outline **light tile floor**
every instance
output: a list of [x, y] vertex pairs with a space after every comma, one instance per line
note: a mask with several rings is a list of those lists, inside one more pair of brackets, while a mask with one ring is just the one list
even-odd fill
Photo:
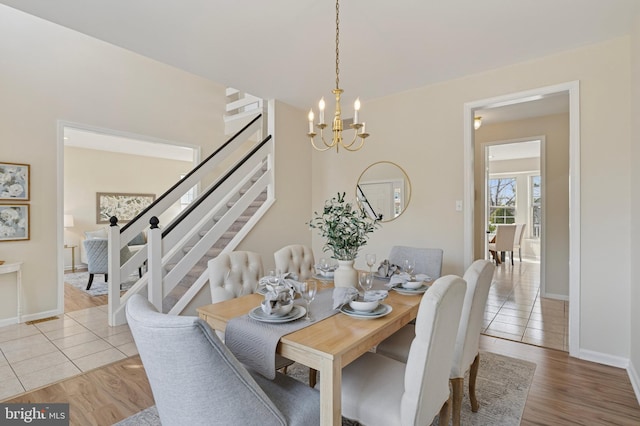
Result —
[[0, 400], [34, 389], [125, 358], [138, 353], [127, 325], [112, 327], [107, 326], [107, 305], [67, 313], [57, 319], [29, 325], [23, 323], [0, 328]]
[[517, 259], [512, 267], [507, 258], [507, 264], [497, 265], [486, 308], [483, 334], [559, 350], [568, 351], [568, 324], [569, 306], [568, 301], [558, 300], [540, 297], [540, 263], [523, 260], [521, 264]]

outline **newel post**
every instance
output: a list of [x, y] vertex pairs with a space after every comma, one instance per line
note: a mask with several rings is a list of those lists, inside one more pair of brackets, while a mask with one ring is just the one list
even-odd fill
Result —
[[120, 228], [117, 223], [118, 221], [117, 217], [113, 216], [109, 220], [110, 224], [108, 234], [108, 278], [107, 282], [108, 290], [108, 321], [110, 326], [116, 325], [114, 316], [111, 313], [115, 312], [120, 306], [121, 302], [120, 295], [121, 273], [120, 258]]
[[148, 289], [148, 300], [154, 305], [158, 311], [162, 312], [163, 288], [162, 259], [162, 230], [158, 227], [159, 219], [154, 215], [150, 220], [150, 229], [148, 235], [148, 243], [147, 247], [148, 251], [148, 272], [149, 276]]

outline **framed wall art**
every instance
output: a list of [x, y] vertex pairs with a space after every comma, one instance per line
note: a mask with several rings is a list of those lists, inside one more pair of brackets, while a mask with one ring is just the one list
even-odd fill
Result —
[[29, 220], [29, 204], [2, 204], [0, 207], [0, 242], [9, 241], [29, 240], [30, 227]]
[[28, 164], [6, 163], [0, 162], [0, 201], [9, 201], [13, 202], [20, 201], [29, 201], [30, 197], [30, 167]]
[[98, 224], [109, 223], [109, 219], [115, 215], [118, 219], [118, 223], [125, 223], [130, 221], [155, 200], [155, 194], [116, 193], [104, 193], [98, 192], [96, 195], [96, 221]]

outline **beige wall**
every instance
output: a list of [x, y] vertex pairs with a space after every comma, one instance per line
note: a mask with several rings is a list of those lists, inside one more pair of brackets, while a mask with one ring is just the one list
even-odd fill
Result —
[[[572, 81], [580, 80], [581, 154], [581, 283], [580, 342], [582, 350], [625, 358], [629, 356], [630, 311], [624, 302], [629, 296], [629, 254], [619, 248], [629, 246], [629, 214], [630, 168], [628, 159], [630, 130], [630, 43], [627, 37], [442, 83], [364, 103], [360, 114], [371, 135], [364, 150], [357, 153], [313, 153], [313, 208], [321, 206], [324, 199], [338, 191], [352, 192], [359, 173], [370, 163], [384, 159], [396, 162], [407, 171], [413, 186], [412, 202], [399, 220], [385, 224], [371, 239], [366, 251], [373, 251], [383, 260], [393, 243], [445, 249], [443, 272], [462, 274], [466, 266], [463, 259], [463, 213], [455, 211], [455, 201], [464, 199], [463, 111], [465, 103]], [[316, 250], [323, 244], [314, 233], [313, 245]]]
[[631, 322], [630, 338], [631, 342], [631, 362], [630, 369], [634, 382], [637, 397], [640, 401], [640, 273], [636, 263], [640, 258], [640, 184], [640, 166], [640, 130], [637, 124], [637, 120], [640, 115], [640, 15], [635, 20], [635, 30], [632, 34], [631, 55], [632, 64], [631, 71], [632, 75], [631, 82], [631, 116], [634, 121], [631, 131], [631, 153], [630, 157], [631, 167], [631, 219], [630, 234], [631, 238], [630, 255], [631, 259], [630, 272], [630, 300]]
[[511, 140], [541, 136], [545, 136], [545, 168], [546, 178], [543, 183], [545, 192], [544, 204], [546, 211], [544, 227], [544, 245], [543, 249], [546, 253], [544, 276], [546, 295], [569, 297], [569, 114], [560, 114], [542, 117], [484, 126], [477, 130], [475, 134], [476, 149], [475, 154], [475, 164], [481, 165], [475, 169], [476, 206], [475, 204], [475, 226], [476, 232], [475, 247], [476, 258], [483, 253], [482, 234], [484, 229], [483, 220], [484, 199], [482, 189], [483, 171], [482, 143]]
[[[96, 224], [96, 192], [138, 193], [154, 194], [158, 197], [179, 180], [181, 174], [185, 174], [193, 168], [193, 163], [189, 162], [117, 153], [72, 147], [64, 147], [64, 213], [74, 215], [74, 228], [65, 229], [65, 240], [70, 244], [78, 245], [81, 252], [83, 252], [82, 243], [85, 231], [93, 231], [109, 224]], [[176, 204], [160, 217], [160, 223], [166, 224], [180, 212], [180, 203]], [[69, 265], [68, 253], [65, 253], [65, 267]]]
[[[0, 101], [0, 158], [5, 161], [31, 164], [31, 241], [0, 244], [0, 258], [7, 260], [23, 260], [23, 293], [25, 320], [54, 313], [60, 305], [59, 289], [63, 259], [55, 257], [63, 243], [62, 222], [63, 207], [61, 171], [59, 175], [57, 158], [62, 156], [62, 149], [58, 149], [57, 125], [60, 120], [203, 147], [201, 155], [206, 156], [223, 141], [223, 120], [225, 93], [222, 86], [7, 7], [0, 4], [0, 80], [3, 86]], [[13, 314], [0, 304], [0, 320]]]

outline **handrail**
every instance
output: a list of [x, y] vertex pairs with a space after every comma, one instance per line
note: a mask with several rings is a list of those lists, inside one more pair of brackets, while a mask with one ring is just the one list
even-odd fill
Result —
[[194, 174], [202, 167], [219, 153], [227, 147], [248, 128], [261, 118], [263, 114], [259, 114], [241, 129], [237, 132], [222, 145], [185, 175], [182, 180], [177, 182], [155, 200], [154, 201], [120, 229], [120, 233], [122, 233], [131, 226], [172, 192], [179, 186], [181, 182]]
[[178, 215], [162, 232], [162, 237], [165, 237], [177, 226], [211, 194], [215, 191], [228, 179], [261, 148], [273, 137], [269, 134], [263, 141], [258, 144], [239, 161], [211, 186], [207, 191], [202, 194]]

